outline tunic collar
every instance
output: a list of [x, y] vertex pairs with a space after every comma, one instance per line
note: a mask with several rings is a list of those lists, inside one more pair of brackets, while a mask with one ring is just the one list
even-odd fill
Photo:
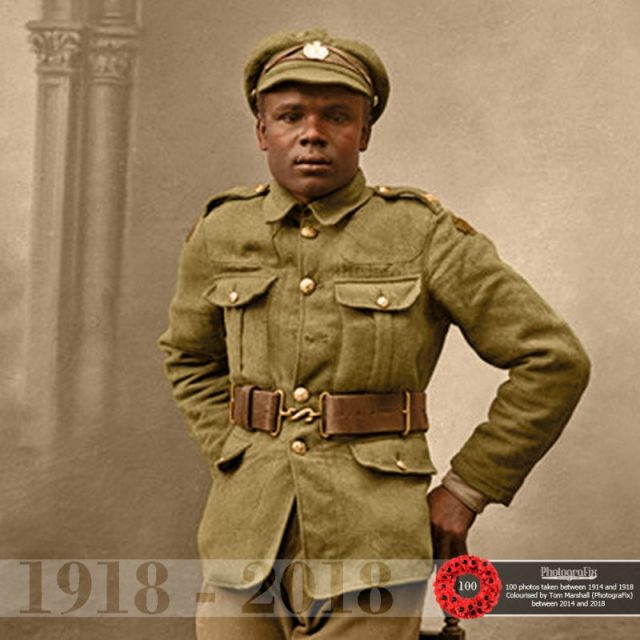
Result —
[[[320, 199], [310, 202], [307, 206], [317, 220], [324, 225], [334, 225], [338, 223], [347, 215], [361, 206], [371, 198], [373, 190], [366, 186], [365, 178], [360, 168], [353, 179], [344, 187]], [[265, 222], [275, 222], [281, 220], [291, 212], [304, 206], [289, 192], [275, 181], [270, 184], [269, 194], [265, 197], [263, 208]]]

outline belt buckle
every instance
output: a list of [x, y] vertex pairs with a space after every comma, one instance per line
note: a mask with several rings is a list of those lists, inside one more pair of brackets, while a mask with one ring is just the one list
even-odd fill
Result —
[[408, 436], [411, 431], [411, 391], [404, 391], [404, 405], [402, 411], [404, 422], [404, 428], [400, 435], [404, 438]]
[[236, 422], [234, 417], [235, 401], [235, 394], [236, 384], [232, 382], [230, 384], [230, 396], [228, 405], [229, 415], [229, 419], [230, 423], [234, 426], [239, 426], [239, 423]]
[[278, 404], [276, 418], [276, 427], [269, 433], [274, 437], [278, 436], [282, 429], [282, 422], [284, 418], [288, 418], [292, 421], [304, 420], [305, 422], [310, 423], [317, 418], [321, 418], [320, 434], [324, 437], [328, 438], [330, 436], [323, 434], [322, 424], [324, 411], [323, 410], [323, 401], [329, 392], [324, 392], [320, 395], [319, 404], [319, 410], [315, 411], [310, 407], [306, 407], [298, 409], [291, 407], [285, 410], [284, 408], [285, 400], [285, 392], [281, 389], [276, 389], [275, 392], [278, 397]]
[[324, 407], [326, 398], [329, 396], [329, 392], [325, 391], [320, 394], [318, 407], [319, 409], [319, 416], [320, 420], [318, 426], [318, 431], [321, 437], [325, 439], [330, 439], [331, 435], [326, 432], [326, 423], [325, 425], [326, 413]]
[[281, 389], [276, 389], [275, 393], [278, 397], [278, 402], [276, 414], [276, 421], [275, 428], [269, 432], [272, 437], [277, 437], [280, 433], [282, 429], [282, 424], [283, 416], [287, 416], [287, 411], [283, 411], [285, 400], [285, 392]]

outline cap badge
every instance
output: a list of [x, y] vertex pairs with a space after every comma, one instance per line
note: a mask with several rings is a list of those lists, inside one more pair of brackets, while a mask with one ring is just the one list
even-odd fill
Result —
[[329, 49], [325, 46], [319, 41], [315, 41], [305, 44], [303, 50], [303, 54], [306, 58], [314, 60], [322, 60], [326, 59], [329, 54]]

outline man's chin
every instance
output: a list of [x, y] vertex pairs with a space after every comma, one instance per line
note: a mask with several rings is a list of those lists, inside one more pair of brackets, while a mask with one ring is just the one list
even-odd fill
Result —
[[295, 197], [304, 202], [310, 202], [321, 198], [339, 189], [342, 185], [338, 185], [332, 180], [328, 180], [325, 176], [315, 175], [308, 175], [287, 189], [292, 192]]

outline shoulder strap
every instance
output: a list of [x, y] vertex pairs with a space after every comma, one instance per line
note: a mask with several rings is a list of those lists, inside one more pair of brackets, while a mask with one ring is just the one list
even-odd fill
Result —
[[254, 187], [236, 187], [215, 195], [208, 200], [205, 206], [203, 216], [201, 217], [206, 217], [209, 213], [222, 204], [228, 201], [241, 200], [247, 200], [266, 195], [269, 190], [269, 186], [264, 184], [260, 184]]
[[395, 200], [403, 198], [412, 199], [416, 200], [427, 206], [433, 213], [440, 214], [444, 212], [444, 208], [435, 195], [417, 188], [406, 186], [389, 187], [387, 186], [378, 186], [373, 188], [376, 194], [388, 200]]
[[[414, 199], [424, 204], [436, 215], [441, 215], [447, 211], [437, 197], [430, 193], [413, 187], [401, 186], [396, 187], [376, 186], [373, 191], [378, 195], [389, 200], [396, 200], [402, 198]], [[456, 229], [460, 232], [466, 235], [476, 235], [476, 230], [466, 220], [455, 215], [451, 214], [452, 221]]]

